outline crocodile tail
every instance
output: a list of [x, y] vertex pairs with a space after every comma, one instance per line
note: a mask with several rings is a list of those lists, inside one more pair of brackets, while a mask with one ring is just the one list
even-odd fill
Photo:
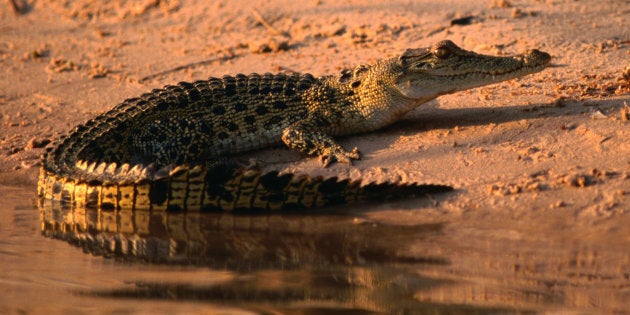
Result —
[[[283, 199], [281, 204], [269, 203], [268, 208], [273, 209], [291, 210], [296, 209], [310, 209], [328, 206], [369, 201], [380, 201], [423, 196], [436, 193], [451, 191], [453, 187], [442, 185], [411, 183], [407, 184], [387, 182], [363, 184], [361, 180], [340, 179], [336, 177], [310, 177], [306, 175], [298, 175], [288, 174], [280, 175], [277, 171], [261, 174], [259, 183], [263, 190], [267, 190], [272, 199]], [[281, 190], [277, 188], [284, 186]]]
[[[336, 177], [325, 178], [320, 176], [314, 177], [289, 173], [282, 174], [277, 171], [262, 171], [258, 169], [222, 165], [218, 167], [208, 167], [201, 171], [197, 171], [193, 168], [186, 171], [172, 172], [168, 178], [169, 186], [158, 189], [168, 194], [148, 194], [158, 196], [166, 196], [163, 201], [167, 210], [235, 211], [240, 212], [263, 211], [286, 211], [319, 208], [326, 206], [373, 200], [382, 200], [416, 196], [451, 191], [453, 187], [442, 185], [379, 183], [371, 183], [363, 186], [360, 180], [340, 180]], [[175, 198], [175, 196], [189, 196], [186, 198]], [[194, 183], [203, 184], [202, 188]], [[156, 181], [152, 186], [159, 185]]]
[[[258, 169], [246, 168], [220, 163], [216, 165], [180, 166], [156, 171], [141, 178], [121, 180], [121, 176], [115, 180], [102, 181], [95, 179], [75, 179], [56, 176], [43, 170], [40, 174], [39, 193], [40, 201], [58, 203], [63, 207], [67, 206], [106, 209], [142, 209], [172, 211], [233, 211], [244, 212], [311, 209], [326, 206], [373, 200], [382, 200], [416, 196], [444, 192], [452, 190], [450, 186], [438, 185], [383, 183], [370, 183], [362, 186], [361, 181], [348, 179], [340, 180], [336, 177], [326, 178], [292, 174], [281, 174], [277, 171], [264, 172]], [[112, 167], [102, 172], [122, 173]]]

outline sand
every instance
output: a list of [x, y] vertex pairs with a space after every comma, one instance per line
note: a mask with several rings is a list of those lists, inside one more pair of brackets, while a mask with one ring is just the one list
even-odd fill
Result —
[[[386, 2], [367, 5], [314, 1], [304, 4], [272, 0], [252, 9], [246, 2], [215, 3], [167, 1], [114, 1], [104, 5], [82, 0], [64, 4], [53, 1], [39, 1], [16, 15], [7, 5], [2, 12], [0, 55], [3, 75], [1, 80], [0, 173], [6, 183], [35, 183], [41, 153], [45, 145], [78, 124], [126, 99], [167, 84], [235, 73], [297, 71], [322, 75], [396, 54], [409, 47], [424, 47], [446, 38], [476, 52], [501, 55], [537, 48], [552, 54], [554, 67], [526, 78], [445, 96], [412, 112], [404, 121], [383, 131], [340, 140], [347, 147], [359, 146], [365, 158], [351, 167], [340, 165], [322, 170], [314, 158], [305, 159], [285, 149], [276, 149], [266, 162], [283, 163], [286, 170], [364, 178], [368, 181], [400, 180], [453, 184], [459, 191], [443, 205], [443, 212], [474, 215], [479, 211], [507, 211], [537, 217], [540, 211], [564, 212], [567, 218], [580, 221], [603, 220], [621, 215], [628, 209], [629, 177], [628, 105], [629, 82], [623, 71], [629, 64], [630, 31], [627, 25], [628, 6], [616, 0], [600, 6], [586, 1], [499, 1], [439, 2], [423, 1], [413, 4]], [[464, 17], [468, 25], [458, 25], [452, 21]]]
[[[408, 201], [371, 205], [363, 217], [390, 224], [448, 223], [445, 232], [455, 241], [477, 239], [470, 247], [494, 245], [497, 253], [504, 247], [585, 244], [595, 252], [630, 245], [630, 7], [627, 1], [496, 0], [452, 1], [310, 1], [238, 1], [110, 1], [103, 5], [90, 1], [61, 1], [41, 0], [27, 4], [17, 0], [18, 11], [12, 9], [8, 0], [0, 4], [0, 184], [35, 190], [40, 156], [47, 144], [76, 125], [124, 100], [167, 84], [229, 74], [298, 71], [320, 76], [401, 53], [406, 48], [425, 47], [447, 38], [464, 48], [485, 54], [504, 55], [535, 48], [552, 54], [554, 66], [540, 73], [507, 82], [441, 97], [411, 112], [403, 121], [382, 131], [340, 139], [345, 148], [359, 147], [364, 158], [351, 166], [337, 165], [322, 170], [316, 158], [305, 158], [284, 148], [269, 149], [253, 156], [285, 171], [379, 181], [427, 182], [453, 185], [457, 191], [428, 201]], [[627, 253], [609, 266], [620, 282], [629, 271]]]

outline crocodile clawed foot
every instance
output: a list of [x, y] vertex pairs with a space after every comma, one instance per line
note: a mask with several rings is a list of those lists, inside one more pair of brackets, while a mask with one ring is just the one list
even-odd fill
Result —
[[329, 152], [320, 156], [320, 160], [325, 168], [334, 162], [339, 162], [351, 165], [353, 160], [359, 160], [361, 157], [360, 153], [357, 147], [356, 147], [350, 152], [344, 150], [334, 151]]

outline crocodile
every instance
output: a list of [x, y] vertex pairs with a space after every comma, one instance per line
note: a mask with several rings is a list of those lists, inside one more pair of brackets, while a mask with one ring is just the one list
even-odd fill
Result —
[[110, 209], [142, 209], [180, 211], [291, 210], [366, 200], [415, 196], [451, 190], [447, 185], [390, 182], [365, 184], [358, 180], [319, 177], [274, 171], [263, 171], [258, 168], [238, 165], [232, 157], [243, 152], [284, 144], [291, 149], [310, 155], [319, 156], [324, 166], [334, 162], [351, 163], [361, 157], [358, 149], [347, 150], [337, 143], [334, 137], [370, 132], [392, 124], [414, 108], [441, 95], [504, 81], [540, 71], [549, 65], [550, 54], [534, 49], [512, 56], [489, 56], [462, 49], [446, 39], [427, 48], [408, 49], [398, 56], [342, 71], [339, 75], [316, 77], [306, 73], [240, 74], [166, 86], [127, 100], [77, 127], [47, 148], [42, 158], [38, 187], [39, 199], [56, 201], [63, 205]]

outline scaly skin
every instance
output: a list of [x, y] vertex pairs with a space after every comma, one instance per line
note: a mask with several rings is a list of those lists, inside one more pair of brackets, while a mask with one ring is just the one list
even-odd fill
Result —
[[309, 74], [259, 74], [228, 76], [165, 87], [126, 101], [76, 128], [65, 138], [49, 150], [43, 159], [38, 192], [40, 197], [80, 206], [112, 208], [191, 210], [207, 209], [220, 210], [289, 209], [318, 207], [329, 204], [447, 190], [447, 186], [385, 183], [361, 188], [360, 182], [341, 181], [290, 174], [279, 176], [277, 172], [264, 173], [255, 169], [240, 168], [224, 161], [226, 156], [283, 143], [290, 148], [322, 158], [324, 166], [336, 161], [347, 163], [360, 158], [358, 148], [348, 151], [335, 142], [333, 137], [368, 132], [390, 125], [412, 109], [438, 96], [519, 77], [542, 70], [548, 65], [551, 56], [535, 49], [519, 55], [503, 57], [487, 56], [464, 50], [449, 41], [442, 41], [430, 48], [410, 49], [398, 57], [379, 61], [373, 65], [361, 65], [340, 75], [316, 78]]

